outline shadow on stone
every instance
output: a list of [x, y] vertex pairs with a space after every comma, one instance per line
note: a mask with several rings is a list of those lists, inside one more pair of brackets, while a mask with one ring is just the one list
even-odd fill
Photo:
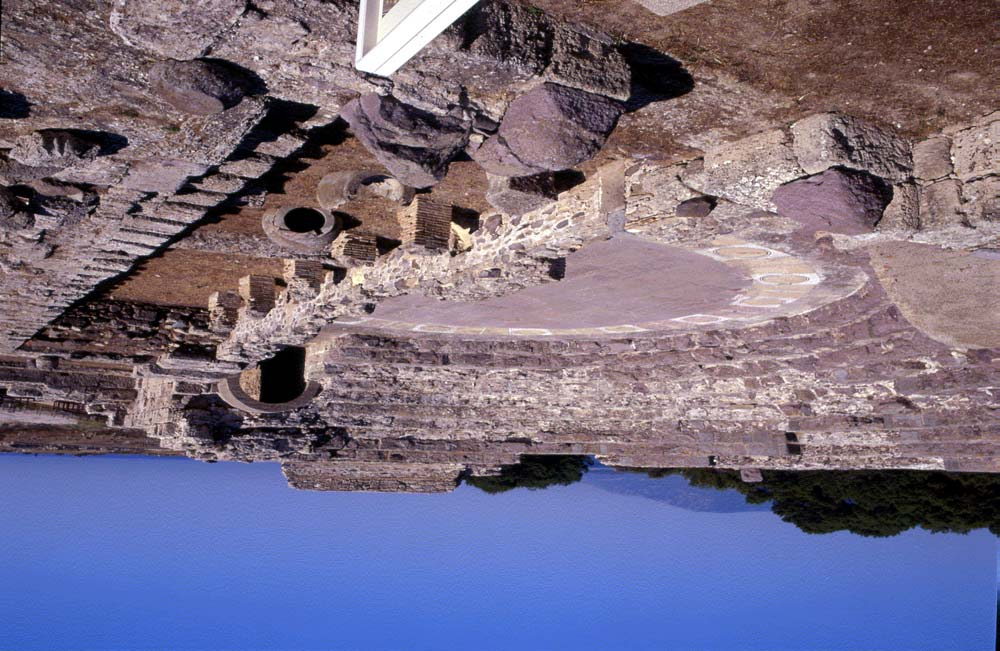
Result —
[[555, 280], [563, 280], [566, 276], [567, 262], [565, 257], [551, 259], [548, 272], [549, 277]]
[[243, 424], [243, 417], [232, 409], [217, 394], [207, 394], [193, 397], [184, 408], [184, 417], [192, 428], [197, 431], [200, 437], [210, 440], [220, 446], [224, 445], [238, 434]]
[[149, 70], [150, 87], [159, 97], [179, 111], [196, 115], [212, 115], [234, 107], [246, 96], [267, 94], [266, 84], [256, 73], [231, 62], [219, 59], [198, 59], [181, 61], [169, 60], [156, 62]]
[[344, 231], [356, 228], [362, 225], [362, 221], [355, 216], [345, 211], [333, 211], [332, 214], [339, 219]]
[[527, 176], [510, 178], [489, 175], [489, 189], [486, 196], [487, 200], [494, 208], [512, 216], [518, 216], [541, 208], [555, 201], [560, 193], [564, 192], [584, 182], [586, 178], [582, 172], [573, 169], [556, 172], [548, 172]]
[[[268, 193], [283, 194], [285, 184], [297, 174], [310, 166], [310, 161], [318, 160], [326, 156], [324, 147], [328, 145], [338, 145], [344, 142], [347, 136], [347, 123], [339, 119], [330, 124], [308, 130], [305, 143], [291, 156], [278, 162], [257, 183]], [[254, 150], [259, 143], [274, 140], [281, 134], [294, 130], [296, 123], [309, 119], [317, 112], [316, 106], [283, 101], [278, 101], [271, 106], [265, 119], [245, 137], [229, 160], [236, 161], [254, 156]]]
[[626, 103], [626, 112], [633, 112], [651, 103], [675, 98], [686, 94], [694, 88], [694, 79], [683, 67], [680, 62], [644, 44], [631, 42], [620, 45], [619, 50], [626, 60], [631, 70], [631, 94]]
[[99, 147], [98, 156], [104, 156], [114, 154], [124, 149], [128, 146], [129, 142], [125, 136], [115, 133], [90, 130], [62, 129], [86, 141], [96, 143]]
[[24, 95], [18, 92], [0, 89], [0, 118], [7, 119], [19, 119], [28, 117], [30, 113], [30, 103]]
[[686, 200], [678, 204], [675, 213], [677, 217], [694, 218], [698, 218], [707, 217], [717, 205], [717, 197], [706, 195], [701, 196]]
[[218, 69], [227, 73], [240, 84], [246, 95], [266, 95], [268, 91], [267, 83], [256, 72], [225, 59], [219, 59], [206, 57], [198, 60], [206, 62], [218, 67]]
[[553, 173], [553, 188], [558, 193], [564, 192], [583, 183], [586, 179], [585, 174], [580, 171], [571, 169]]

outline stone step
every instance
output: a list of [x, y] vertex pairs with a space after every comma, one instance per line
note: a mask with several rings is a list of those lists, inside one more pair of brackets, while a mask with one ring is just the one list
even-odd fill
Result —
[[211, 208], [217, 206], [228, 198], [226, 194], [201, 191], [190, 191], [174, 195], [173, 199], [177, 202], [204, 208]]
[[144, 215], [137, 215], [123, 222], [121, 230], [127, 230], [131, 231], [158, 235], [165, 240], [171, 238], [182, 230], [184, 225], [169, 221], [160, 220]]
[[151, 255], [158, 247], [140, 243], [128, 242], [115, 238], [106, 243], [107, 250], [114, 251], [123, 251], [138, 257], [145, 257]]
[[124, 241], [141, 246], [150, 247], [154, 249], [158, 248], [164, 244], [168, 238], [156, 233], [141, 232], [130, 228], [123, 227], [116, 232], [115, 237], [112, 242]]

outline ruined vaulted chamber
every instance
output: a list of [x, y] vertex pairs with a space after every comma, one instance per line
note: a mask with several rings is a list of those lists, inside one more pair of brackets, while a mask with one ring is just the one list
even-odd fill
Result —
[[[908, 130], [871, 118], [813, 109], [715, 70], [510, 2], [480, 2], [387, 79], [355, 70], [357, 2], [248, 3], [240, 0], [117, 0], [98, 9], [73, 1], [54, 7], [19, 2], [5, 17], [5, 57], [0, 88], [0, 419], [103, 432], [88, 440], [47, 439], [57, 451], [114, 450], [116, 432], [125, 447], [201, 458], [281, 461], [291, 484], [314, 489], [447, 490], [462, 478], [494, 476], [530, 455], [591, 455], [612, 466], [738, 469], [904, 469], [998, 472], [998, 338], [994, 311], [1000, 279], [1000, 117], [990, 99], [969, 98], [977, 113], [932, 125], [913, 115]], [[97, 79], [79, 70], [82, 54], [104, 61]]]

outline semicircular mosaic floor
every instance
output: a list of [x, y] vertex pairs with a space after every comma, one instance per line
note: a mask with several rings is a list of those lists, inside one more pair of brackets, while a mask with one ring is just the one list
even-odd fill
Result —
[[706, 247], [689, 249], [660, 243], [628, 234], [589, 244], [567, 258], [565, 279], [532, 287], [508, 295], [477, 302], [442, 301], [416, 294], [395, 297], [382, 302], [372, 316], [338, 320], [337, 325], [415, 332], [491, 336], [589, 336], [704, 327], [741, 327], [784, 315], [804, 312], [852, 293], [864, 283], [863, 274], [823, 271], [809, 262], [769, 247], [732, 238], [719, 238]]

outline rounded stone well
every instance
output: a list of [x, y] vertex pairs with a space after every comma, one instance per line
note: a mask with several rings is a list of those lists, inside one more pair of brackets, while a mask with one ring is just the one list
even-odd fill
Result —
[[226, 403], [239, 410], [254, 414], [278, 413], [295, 410], [307, 404], [319, 393], [321, 386], [316, 382], [305, 379], [306, 349], [298, 347], [287, 347], [255, 367], [244, 370], [241, 374], [222, 380], [218, 387], [219, 394]]
[[323, 208], [329, 211], [333, 211], [354, 200], [361, 199], [381, 198], [399, 205], [408, 205], [413, 199], [415, 192], [413, 188], [404, 185], [391, 175], [369, 170], [353, 170], [330, 173], [323, 177], [317, 186], [316, 199]]
[[262, 227], [268, 238], [283, 248], [302, 253], [316, 253], [323, 252], [342, 230], [343, 224], [340, 215], [319, 208], [304, 206], [288, 206], [265, 213], [262, 219]]

